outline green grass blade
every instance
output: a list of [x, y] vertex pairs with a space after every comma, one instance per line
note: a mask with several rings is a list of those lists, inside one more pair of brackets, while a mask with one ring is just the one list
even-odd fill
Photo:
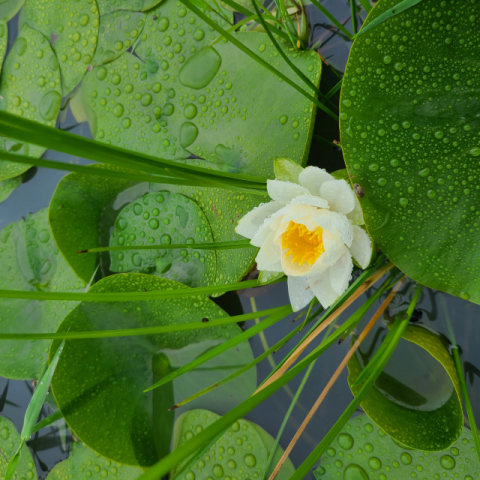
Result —
[[448, 308], [444, 297], [442, 293], [440, 297], [440, 302], [442, 305], [445, 316], [446, 323], [452, 345], [452, 352], [459, 379], [463, 397], [471, 429], [478, 458], [480, 463], [480, 439], [468, 391], [465, 379], [465, 374], [461, 362], [459, 348], [456, 342], [456, 340], [449, 316]]
[[323, 6], [317, 1], [319, 0], [311, 0], [312, 4], [318, 8], [339, 30], [343, 32], [348, 39], [352, 39], [352, 35], [334, 16]]
[[369, 2], [368, 0], [359, 0], [359, 2], [366, 12], [369, 13], [371, 11], [372, 7]]
[[357, 26], [356, 7], [355, 0], [350, 0], [351, 17], [352, 27], [353, 36], [355, 36], [357, 33]]
[[[214, 293], [225, 292], [250, 288], [258, 287], [258, 280], [251, 280], [228, 284], [218, 285], [185, 289], [163, 291], [149, 292], [100, 293], [79, 293], [57, 292], [26, 291], [16, 290], [0, 290], [0, 298], [9, 298], [35, 300], [52, 300], [106, 302], [129, 301], [156, 300], [162, 298], [179, 298], [187, 296], [206, 295], [210, 295]], [[286, 281], [286, 276], [271, 283], [276, 283]]]
[[62, 418], [63, 418], [63, 416], [59, 410], [54, 413], [50, 415], [35, 425], [32, 430], [32, 434], [33, 434], [42, 429], [48, 426], [49, 426]]
[[133, 245], [129, 246], [101, 247], [84, 250], [76, 252], [80, 254], [87, 253], [94, 253], [110, 251], [139, 250], [146, 250], [157, 249], [161, 250], [182, 249], [211, 250], [226, 250], [244, 248], [258, 248], [250, 244], [249, 240], [241, 240], [237, 241], [204, 243], [193, 244], [159, 245], [143, 245], [137, 246]]
[[18, 449], [16, 453], [14, 455], [10, 460], [7, 466], [7, 467], [4, 480], [10, 480], [13, 476], [15, 473], [19, 463], [21, 456], [21, 450], [24, 444], [24, 440], [22, 439]]
[[262, 25], [274, 46], [278, 52], [282, 57], [287, 64], [298, 77], [311, 89], [318, 95], [316, 96], [321, 96], [321, 92], [319, 90], [301, 70], [295, 65], [291, 61], [287, 56], [282, 48], [281, 48], [271, 32], [270, 28], [264, 20], [256, 3], [255, 0], [251, 0], [253, 6]]
[[376, 367], [365, 383], [339, 419], [332, 428], [313, 451], [290, 478], [289, 480], [303, 480], [307, 475], [321, 456], [334, 440], [339, 432], [358, 407], [384, 368], [398, 344], [415, 308], [422, 290], [422, 286], [418, 285], [407, 312], [405, 320], [397, 320], [400, 325], [396, 332], [395, 337], [389, 345], [385, 359], [380, 363]]
[[273, 315], [283, 310], [286, 307], [277, 307], [256, 313], [249, 313], [231, 317], [226, 317], [205, 321], [186, 324], [178, 324], [144, 328], [124, 329], [95, 331], [73, 332], [32, 333], [24, 333], [20, 334], [8, 333], [0, 333], [0, 340], [43, 340], [48, 339], [52, 340], [67, 339], [110, 338], [119, 337], [138, 336], [186, 331], [215, 327], [254, 319], [258, 316], [266, 316]]
[[0, 110], [0, 132], [4, 135], [27, 143], [31, 143], [61, 152], [99, 162], [150, 173], [161, 173], [167, 167], [175, 172], [177, 176], [190, 173], [197, 173], [209, 179], [226, 181], [230, 180], [234, 182], [241, 181], [258, 185], [251, 185], [255, 188], [263, 188], [266, 182], [265, 178], [251, 176], [211, 170], [206, 168], [188, 165], [143, 154], [93, 140], [40, 124], [8, 113]]
[[325, 96], [326, 99], [330, 99], [335, 93], [341, 89], [343, 82], [343, 78], [338, 81], [338, 82]]
[[45, 401], [51, 381], [65, 344], [65, 340], [63, 340], [56, 352], [43, 376], [40, 379], [25, 413], [24, 424], [21, 433], [21, 438], [27, 441], [31, 436], [41, 409]]
[[212, 441], [220, 435], [232, 424], [237, 420], [243, 417], [291, 380], [302, 371], [323, 353], [332, 345], [339, 340], [350, 325], [346, 322], [347, 324], [340, 327], [302, 360], [278, 379], [230, 411], [204, 430], [169, 454], [138, 478], [138, 480], [157, 480], [167, 474], [167, 473], [200, 449], [206, 448]]
[[296, 83], [272, 66], [258, 55], [245, 46], [235, 37], [230, 34], [213, 21], [188, 0], [180, 0], [183, 4], [206, 23], [221, 34], [229, 41], [251, 58], [296, 90], [306, 98], [313, 102], [316, 106], [322, 110], [335, 120], [338, 121], [338, 116], [325, 106], [316, 98], [301, 88]]
[[[167, 383], [201, 365], [207, 361], [237, 345], [276, 323], [284, 318], [292, 312], [291, 304], [283, 307], [278, 313], [274, 314], [242, 333], [230, 339], [226, 342], [212, 349], [201, 355], [186, 365], [181, 367], [170, 374], [164, 377], [153, 385], [144, 391], [147, 392]], [[258, 316], [258, 312], [253, 312], [257, 316]]]
[[353, 38], [355, 38], [361, 35], [374, 28], [396, 15], [416, 5], [423, 0], [403, 0], [395, 6], [386, 11], [380, 15], [371, 22], [363, 27]]

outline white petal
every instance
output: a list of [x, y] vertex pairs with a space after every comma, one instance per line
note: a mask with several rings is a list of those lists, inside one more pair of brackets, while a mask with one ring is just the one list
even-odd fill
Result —
[[[271, 215], [265, 219], [251, 240], [251, 243], [256, 246], [261, 246], [266, 237], [269, 234], [272, 227], [279, 226], [282, 216], [291, 211], [292, 207], [289, 205], [284, 206]], [[280, 203], [279, 201], [274, 203]]]
[[306, 263], [301, 265], [297, 262], [292, 262], [292, 255], [288, 253], [288, 249], [283, 249], [281, 256], [281, 262], [283, 270], [287, 276], [304, 276], [308, 274], [312, 267]]
[[292, 307], [295, 312], [306, 306], [313, 299], [314, 295], [305, 277], [298, 277], [288, 276], [288, 289], [290, 301]]
[[347, 214], [347, 216], [353, 225], [363, 225], [364, 223], [363, 212], [362, 212], [360, 204], [357, 198], [355, 196], [355, 206], [353, 210]]
[[290, 205], [284, 209], [283, 208], [284, 215], [282, 219], [282, 223], [288, 223], [291, 221], [296, 221], [302, 218], [306, 218], [315, 214], [322, 211], [318, 208], [307, 205], [302, 205], [298, 204], [296, 205]]
[[278, 265], [281, 259], [281, 250], [278, 246], [273, 243], [275, 232], [271, 231], [268, 237], [263, 244], [262, 248], [261, 248], [256, 257], [257, 269], [260, 270], [279, 271], [274, 269], [279, 266]]
[[329, 207], [328, 202], [322, 198], [317, 195], [301, 195], [296, 197], [291, 201], [291, 205], [300, 204], [313, 206], [315, 207], [328, 209]]
[[353, 228], [347, 217], [343, 214], [323, 209], [318, 209], [311, 217], [313, 221], [327, 231], [334, 234], [338, 234], [340, 238], [348, 247], [351, 246], [353, 239]]
[[357, 226], [353, 226], [354, 238], [350, 250], [351, 255], [352, 255], [361, 268], [365, 269], [368, 265], [370, 261], [372, 252], [372, 242], [368, 234], [361, 228]]
[[347, 250], [345, 246], [337, 234], [332, 234], [328, 231], [324, 231], [322, 236], [325, 250], [313, 265], [310, 270], [305, 276], [311, 277], [319, 275], [337, 262]]
[[267, 239], [271, 232], [271, 230], [268, 226], [264, 227], [263, 227], [259, 230], [257, 232], [250, 241], [251, 244], [257, 247], [262, 247], [264, 243]]
[[280, 201], [284, 204], [288, 204], [291, 200], [297, 196], [302, 195], [309, 194], [309, 191], [305, 188], [297, 184], [290, 182], [275, 180], [267, 180], [267, 190], [269, 195], [272, 200]]
[[266, 218], [279, 210], [284, 205], [279, 202], [274, 201], [258, 206], [245, 215], [239, 222], [234, 231], [247, 238], [252, 238], [258, 230]]
[[356, 200], [355, 195], [350, 186], [345, 180], [331, 180], [322, 184], [319, 195], [327, 201], [331, 209], [337, 212], [346, 214], [352, 211], [355, 207]]
[[323, 307], [326, 308], [330, 306], [339, 296], [332, 287], [330, 280], [329, 269], [323, 273], [313, 277], [308, 278], [309, 284], [314, 294], [318, 299]]
[[347, 249], [345, 249], [346, 251], [336, 263], [329, 269], [330, 275], [330, 282], [334, 291], [339, 295], [343, 294], [347, 288], [352, 276], [353, 264], [351, 256]]
[[307, 167], [300, 173], [299, 178], [300, 185], [308, 189], [312, 195], [318, 195], [321, 187], [323, 183], [328, 181], [333, 180], [333, 177], [323, 169], [316, 167], [309, 166], [311, 167]]

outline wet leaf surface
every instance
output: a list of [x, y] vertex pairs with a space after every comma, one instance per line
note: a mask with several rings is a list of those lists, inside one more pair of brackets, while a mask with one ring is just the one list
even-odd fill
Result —
[[[478, 157], [480, 124], [477, 117], [479, 98], [477, 93], [479, 80], [478, 67], [474, 60], [478, 55], [478, 20], [480, 16], [480, 3], [424, 0], [420, 4], [401, 13], [361, 36], [354, 42], [344, 78], [341, 100], [341, 122], [342, 144], [347, 166], [353, 182], [360, 184], [364, 192], [361, 202], [368, 231], [385, 254], [408, 275], [423, 284], [480, 304], [478, 244], [480, 206]], [[399, 2], [393, 0], [381, 0], [369, 15], [368, 22]]]
[[163, 0], [97, 0], [98, 7], [101, 15], [112, 12], [117, 10], [134, 11], [144, 11], [148, 10], [156, 5]]
[[[11, 224], [0, 231], [0, 263], [1, 267], [0, 288], [17, 290], [36, 291], [83, 292], [85, 285], [73, 272], [55, 245], [48, 223], [47, 209], [29, 216], [25, 219]], [[0, 333], [34, 333], [55, 332], [58, 326], [65, 316], [78, 302], [50, 301], [34, 301], [2, 298], [0, 302]], [[51, 341], [47, 340], [29, 341], [16, 341], [2, 340], [2, 349], [0, 355], [0, 374], [8, 378], [25, 379], [36, 379], [40, 377], [47, 365], [48, 351]]]
[[0, 203], [6, 200], [21, 183], [22, 181], [22, 177], [21, 175], [7, 180], [0, 180]]
[[480, 475], [480, 468], [471, 431], [464, 427], [460, 438], [447, 450], [431, 452], [406, 448], [395, 442], [382, 430], [373, 423], [367, 415], [359, 415], [348, 422], [327, 450], [314, 474], [317, 480], [331, 479], [354, 480], [364, 480], [385, 479], [406, 480], [415, 477], [432, 479], [443, 478], [463, 478], [467, 480], [472, 480]]
[[[158, 389], [145, 393], [144, 389], [176, 368], [242, 331], [235, 324], [227, 326], [158, 335], [82, 340], [66, 343], [52, 383], [55, 398], [69, 426], [83, 442], [101, 454], [113, 460], [132, 465], [150, 466], [168, 451], [173, 425], [173, 413], [167, 410], [189, 390], [203, 388], [231, 373], [231, 369], [249, 362], [254, 358], [248, 344], [242, 344], [233, 351], [229, 351], [216, 358], [213, 364], [207, 362], [200, 371], [192, 372]], [[197, 322], [204, 317], [211, 319], [225, 317], [226, 313], [204, 296], [138, 302], [82, 303], [68, 315], [59, 327], [59, 331], [76, 331], [142, 327]], [[105, 278], [91, 288], [92, 292], [148, 291], [189, 288], [182, 284], [150, 275], [134, 274], [123, 274]], [[224, 389], [218, 389], [201, 398], [199, 406], [221, 410], [233, 408], [250, 395], [256, 387], [256, 371], [249, 371]]]

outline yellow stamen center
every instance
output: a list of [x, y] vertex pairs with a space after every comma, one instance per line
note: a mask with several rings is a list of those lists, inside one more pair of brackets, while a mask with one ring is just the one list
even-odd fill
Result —
[[322, 234], [323, 230], [320, 226], [314, 231], [310, 231], [302, 224], [298, 224], [290, 220], [289, 226], [282, 236], [282, 249], [288, 249], [286, 256], [293, 256], [292, 262], [297, 262], [301, 265], [308, 263], [308, 265], [312, 265], [325, 250], [323, 243]]

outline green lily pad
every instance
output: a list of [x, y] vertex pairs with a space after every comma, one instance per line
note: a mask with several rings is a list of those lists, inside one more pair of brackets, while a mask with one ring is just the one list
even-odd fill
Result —
[[[63, 255], [75, 273], [88, 284], [91, 280], [97, 269], [99, 262], [99, 254], [90, 254], [78, 255], [76, 251], [107, 245], [109, 234], [108, 229], [114, 222], [119, 209], [129, 202], [138, 198], [146, 192], [145, 186], [135, 187], [138, 182], [119, 179], [109, 179], [76, 173], [72, 173], [63, 178], [59, 183], [49, 206], [49, 220], [55, 241]], [[106, 233], [102, 227], [102, 218], [108, 226]], [[104, 166], [94, 166], [91, 168], [107, 168]]]
[[[0, 231], [0, 263], [2, 267], [2, 273], [0, 277], [0, 288], [27, 291], [54, 291], [79, 292], [84, 291], [85, 285], [73, 272], [59, 252], [53, 240], [48, 223], [47, 209], [11, 224]], [[0, 333], [35, 333], [54, 332], [65, 316], [78, 302], [51, 301], [47, 302], [0, 298]], [[23, 379], [36, 379], [40, 377], [47, 365], [48, 351], [51, 341], [47, 340], [29, 341], [17, 341], [3, 340], [0, 356], [0, 375], [10, 378]]]
[[21, 8], [25, 2], [25, 0], [4, 0], [0, 5], [0, 19], [7, 21], [13, 18], [18, 12]]
[[[452, 16], [452, 2], [425, 0], [416, 6], [396, 15], [358, 38], [353, 44], [343, 83], [341, 99], [341, 124], [342, 146], [349, 173], [363, 189], [364, 197], [360, 199], [368, 231], [384, 253], [404, 272], [419, 283], [480, 304], [480, 268], [478, 260], [478, 244], [480, 207], [478, 158], [480, 125], [477, 119], [479, 100], [475, 94], [479, 87], [478, 67], [471, 62], [479, 53], [476, 23], [480, 15], [480, 5], [476, 2], [456, 2]], [[395, 0], [380, 0], [370, 14], [366, 24], [399, 2]]]
[[[178, 75], [179, 83], [175, 84], [175, 96], [166, 104], [158, 121], [163, 130], [180, 139], [180, 145], [203, 160], [189, 160], [194, 164], [229, 171], [269, 177], [273, 177], [273, 161], [276, 156], [287, 157], [299, 164], [306, 163], [310, 145], [316, 108], [314, 104], [229, 42], [220, 42], [213, 47], [201, 50], [185, 62]], [[298, 78], [282, 58], [265, 33], [241, 32], [235, 35], [239, 41], [285, 75], [298, 83]], [[321, 59], [315, 51], [298, 52], [283, 42], [282, 47], [289, 58], [315, 85], [319, 84], [321, 69]]]
[[21, 183], [23, 178], [21, 175], [7, 180], [0, 180], [0, 203], [6, 200]]
[[163, 0], [97, 0], [98, 7], [101, 15], [112, 12], [117, 10], [136, 11], [144, 11], [148, 10], [152, 8]]
[[[274, 440], [267, 432], [257, 425], [241, 418], [231, 426], [209, 449], [207, 453], [189, 470], [182, 474], [177, 478], [188, 480], [192, 478], [199, 480], [206, 480], [210, 478], [219, 478], [225, 476], [239, 478], [265, 478], [267, 462]], [[173, 448], [180, 446], [192, 438], [206, 427], [215, 422], [220, 416], [208, 410], [195, 409], [182, 414], [176, 421]], [[288, 458], [278, 475], [279, 479], [286, 480], [296, 471]], [[267, 474], [270, 475], [283, 453], [283, 449], [279, 446]], [[177, 470], [183, 467], [184, 463], [178, 466]]]
[[[462, 431], [463, 423], [463, 414], [460, 385], [453, 359], [450, 355], [447, 342], [444, 338], [422, 326], [408, 325], [402, 338], [419, 346], [434, 358], [434, 366], [430, 365], [431, 359], [425, 359], [426, 355], [419, 355], [418, 349], [414, 348], [406, 355], [399, 355], [405, 359], [397, 364], [398, 369], [410, 372], [417, 372], [412, 377], [418, 377], [418, 382], [424, 383], [430, 377], [434, 377], [436, 369], [443, 367], [436, 383], [435, 393], [428, 396], [411, 388], [394, 375], [383, 372], [365, 398], [361, 405], [367, 415], [388, 434], [403, 445], [420, 450], [443, 450], [457, 440]], [[353, 393], [357, 394], [362, 385], [353, 385], [362, 369], [358, 356], [353, 356], [348, 364], [349, 373], [348, 382]], [[395, 354], [391, 361], [395, 364]], [[424, 375], [426, 369], [430, 370], [428, 374]]]
[[158, 103], [158, 95], [163, 88], [157, 74], [150, 68], [150, 64], [142, 62], [134, 55], [128, 52], [105, 66], [97, 67], [87, 74], [82, 84], [82, 100], [94, 139], [117, 146], [164, 158], [185, 158], [184, 152], [179, 149], [174, 140], [168, 135], [160, 135], [161, 129], [155, 118], [160, 115], [162, 102]]
[[68, 478], [76, 478], [83, 476], [92, 480], [112, 479], [113, 480], [131, 480], [138, 477], [143, 473], [142, 469], [138, 467], [125, 465], [111, 461], [101, 456], [91, 449], [79, 442], [73, 442], [70, 447], [70, 454], [67, 460], [65, 460], [55, 465], [48, 475], [46, 480], [64, 480]]
[[[54, 126], [61, 104], [60, 73], [55, 55], [45, 37], [39, 32], [25, 25], [21, 30], [5, 62], [0, 89], [0, 108], [8, 112], [45, 125]], [[0, 143], [0, 149], [10, 153], [27, 155], [37, 158], [41, 156], [46, 149], [35, 145], [24, 144], [2, 136]], [[30, 168], [30, 166], [7, 161], [0, 161], [0, 181], [18, 176]], [[3, 30], [4, 34], [1, 38], [6, 40], [6, 28], [0, 27], [0, 34]]]
[[[187, 244], [214, 242], [208, 221], [196, 203], [182, 195], [162, 192], [157, 194], [147, 194], [137, 201], [131, 203], [122, 210], [117, 218], [110, 240], [110, 246], [121, 246], [159, 244]], [[216, 264], [215, 250], [130, 250], [123, 252], [111, 252], [111, 264], [110, 269], [114, 272], [133, 272], [150, 273], [181, 282], [192, 287], [211, 285], [215, 282]]]
[[314, 472], [316, 480], [372, 480], [376, 479], [409, 480], [413, 477], [422, 479], [459, 478], [467, 480], [472, 480], [480, 475], [480, 467], [471, 431], [466, 428], [461, 432], [461, 436], [450, 449], [433, 452], [407, 449], [396, 443], [381, 429], [371, 422], [367, 415], [360, 415], [349, 420], [327, 450], [327, 454], [321, 458], [319, 466]]
[[[84, 443], [106, 457], [118, 462], [133, 465], [150, 466], [169, 451], [174, 414], [166, 409], [178, 402], [177, 391], [182, 392], [193, 383], [202, 388], [230, 374], [232, 369], [249, 362], [254, 358], [249, 345], [244, 343], [222, 355], [222, 367], [218, 356], [214, 365], [205, 364], [202, 371], [194, 371], [158, 389], [144, 393], [145, 388], [172, 371], [172, 365], [183, 359], [186, 363], [190, 356], [196, 356], [242, 332], [237, 325], [231, 325], [198, 330], [156, 335], [78, 340], [66, 343], [52, 382], [52, 389], [57, 403], [69, 426]], [[94, 303], [82, 303], [69, 314], [59, 327], [59, 331], [77, 331], [148, 327], [196, 322], [205, 317], [211, 319], [225, 317], [226, 313], [206, 297], [187, 297], [154, 301]], [[157, 291], [167, 289], [188, 289], [184, 285], [160, 277], [132, 273], [110, 276], [100, 281], [91, 288], [91, 292]], [[256, 387], [256, 372], [251, 370], [233, 382], [229, 390], [217, 389], [200, 399], [206, 408], [233, 408], [253, 393]]]
[[135, 44], [144, 27], [146, 14], [140, 12], [118, 11], [100, 17], [99, 42], [92, 61], [93, 66], [102, 65], [113, 61], [124, 53]]
[[[0, 478], [4, 479], [8, 462], [16, 453], [21, 441], [20, 436], [13, 423], [7, 418], [0, 416], [0, 449], [2, 454], [0, 454]], [[37, 478], [37, 474], [34, 462], [31, 454], [26, 444], [24, 444], [21, 451], [20, 461], [16, 470], [16, 475], [12, 478], [21, 479], [32, 479]]]
[[82, 79], [92, 61], [97, 46], [99, 31], [99, 14], [96, 0], [29, 0], [22, 10], [21, 22], [26, 22], [33, 28], [39, 31], [48, 38], [53, 49], [58, 59], [62, 76], [62, 87], [64, 96], [71, 92]]

